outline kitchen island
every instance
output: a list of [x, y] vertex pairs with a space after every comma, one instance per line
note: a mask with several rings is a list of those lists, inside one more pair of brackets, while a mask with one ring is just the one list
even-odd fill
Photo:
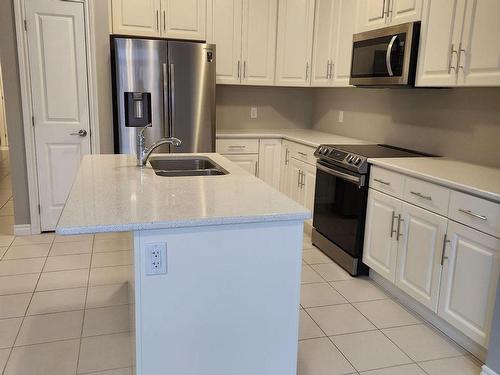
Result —
[[[128, 231], [134, 232], [134, 264], [130, 274], [130, 288], [136, 301], [132, 317], [134, 337], [137, 375], [184, 374], [295, 375], [296, 371], [303, 221], [311, 215], [307, 210], [218, 154], [200, 154], [223, 168], [229, 174], [211, 176], [159, 177], [150, 166], [139, 168], [133, 155], [93, 155], [84, 158], [56, 230], [58, 234], [75, 234]], [[182, 156], [182, 154], [160, 156], [165, 158]]]

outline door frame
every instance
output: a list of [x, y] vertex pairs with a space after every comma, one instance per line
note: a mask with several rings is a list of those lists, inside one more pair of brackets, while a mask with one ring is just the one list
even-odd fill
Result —
[[[40, 202], [39, 197], [34, 130], [32, 122], [33, 112], [29, 66], [27, 35], [24, 25], [25, 15], [25, 0], [14, 0], [15, 23], [21, 92], [23, 125], [24, 130], [26, 161], [28, 185], [30, 218], [31, 234], [41, 234], [41, 224], [39, 206]], [[97, 83], [97, 72], [95, 60], [96, 52], [94, 22], [94, 0], [59, 0], [82, 3], [84, 7], [87, 73], [89, 98], [90, 140], [92, 154], [100, 153]], [[27, 234], [25, 230], [26, 225], [19, 225], [19, 234]], [[16, 225], [14, 231], [16, 232]]]

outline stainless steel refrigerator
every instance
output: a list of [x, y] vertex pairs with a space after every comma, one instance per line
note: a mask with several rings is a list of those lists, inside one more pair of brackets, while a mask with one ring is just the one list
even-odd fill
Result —
[[113, 77], [114, 133], [116, 153], [136, 153], [136, 134], [142, 127], [150, 125], [145, 131], [146, 147], [163, 137], [174, 136], [182, 140], [181, 147], [162, 146], [155, 152], [215, 152], [215, 45], [203, 43], [131, 38], [112, 37], [111, 41]]

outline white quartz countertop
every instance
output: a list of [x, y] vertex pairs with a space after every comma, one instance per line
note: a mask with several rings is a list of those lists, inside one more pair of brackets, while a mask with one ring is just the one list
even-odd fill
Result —
[[416, 158], [379, 158], [367, 159], [371, 164], [375, 165], [411, 176], [433, 182], [458, 190], [491, 200], [496, 202], [500, 202], [500, 169], [492, 168], [445, 158], [420, 157]]
[[[135, 155], [87, 155], [83, 160], [56, 229], [59, 234], [76, 234], [173, 228], [213, 225], [266, 222], [293, 220], [305, 220], [311, 217], [309, 211], [219, 154], [188, 154], [207, 156], [230, 173], [226, 175], [187, 177], [165, 177], [157, 176], [149, 165], [142, 169], [136, 166]], [[172, 157], [187, 156], [183, 154], [168, 155], [161, 156]]]
[[317, 147], [321, 144], [367, 144], [374, 143], [342, 136], [330, 133], [322, 132], [310, 129], [217, 129], [217, 138], [221, 139], [226, 138], [280, 138], [314, 147]]

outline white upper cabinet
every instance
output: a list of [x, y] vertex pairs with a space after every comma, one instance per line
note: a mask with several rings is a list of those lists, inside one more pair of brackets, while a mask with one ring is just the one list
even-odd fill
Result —
[[277, 0], [208, 0], [208, 33], [207, 38], [208, 42], [216, 44], [217, 52], [217, 83], [224, 84], [274, 85], [276, 45], [277, 11], [278, 5]]
[[277, 48], [276, 77], [276, 84], [284, 86], [310, 86], [312, 48], [314, 21], [314, 16], [315, 0], [279, 0], [278, 23]]
[[339, 86], [344, 87], [349, 86], [349, 82], [351, 66], [353, 38], [357, 7], [357, 1], [353, 0], [316, 0], [315, 21], [313, 51], [313, 60], [311, 82], [311, 86], [321, 86], [325, 87], [334, 86]]
[[465, 9], [465, 0], [442, 0], [438, 1], [426, 1], [424, 10], [424, 14], [421, 27], [421, 33], [417, 71], [416, 86], [454, 86], [457, 82], [458, 51], [460, 43], [461, 33]]
[[500, 1], [496, 0], [469, 0], [467, 2], [461, 48], [459, 52], [460, 56], [460, 62], [458, 67], [459, 85], [468, 86], [500, 86], [500, 44], [499, 40], [500, 32], [500, 24], [499, 20], [500, 10]]
[[404, 23], [418, 21], [421, 19], [422, 9], [422, 0], [359, 0], [356, 32], [361, 32]]
[[458, 86], [500, 86], [500, 44], [497, 39], [500, 34], [500, 24], [497, 16], [500, 12], [500, 3], [496, 0], [446, 0], [434, 1], [426, 0], [424, 6], [424, 16], [422, 22], [419, 57], [416, 82], [417, 86], [445, 87]]
[[448, 230], [447, 237], [450, 242], [446, 248], [446, 255], [443, 266], [438, 315], [460, 330], [482, 346], [487, 348], [492, 317], [494, 309], [496, 290], [498, 283], [500, 259], [500, 240], [450, 220]]
[[242, 71], [242, 82], [245, 84], [258, 85], [274, 85], [275, 64], [278, 0], [244, 0], [243, 7], [242, 57], [243, 64]]
[[206, 38], [206, 0], [161, 0], [162, 24], [161, 32], [161, 36], [168, 38], [198, 40], [204, 41]]
[[216, 44], [216, 75], [217, 83], [222, 84], [240, 84], [241, 80], [241, 47], [242, 18], [243, 0], [208, 0], [207, 35], [207, 42]]
[[396, 276], [396, 285], [405, 292], [430, 309], [437, 313], [437, 309], [441, 271], [441, 261], [447, 225], [447, 218], [407, 203], [403, 203], [401, 234], [398, 247], [398, 260]]
[[112, 0], [113, 33], [117, 34], [143, 36], [148, 37], [150, 36], [155, 37], [160, 35], [160, 0]]
[[116, 34], [151, 37], [160, 37], [180, 39], [201, 40], [206, 40], [206, 0], [112, 0], [113, 33]]

